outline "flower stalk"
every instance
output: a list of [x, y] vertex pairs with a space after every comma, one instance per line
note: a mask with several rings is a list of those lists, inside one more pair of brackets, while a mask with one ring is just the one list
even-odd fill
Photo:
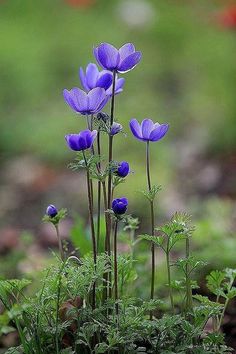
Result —
[[[155, 246], [153, 242], [151, 244], [151, 283], [150, 300], [154, 299], [155, 278]], [[146, 167], [147, 179], [148, 189], [150, 193], [152, 187], [151, 185], [150, 166], [150, 152], [149, 141], [147, 141], [146, 148]], [[154, 226], [154, 204], [153, 200], [150, 200], [150, 207], [151, 227], [151, 235], [154, 236], [154, 231], [155, 233]], [[152, 311], [150, 311], [150, 319], [152, 319], [153, 315]]]
[[116, 218], [114, 228], [114, 289], [115, 307], [115, 312], [117, 317], [119, 313], [118, 302], [118, 270], [117, 253], [117, 238], [118, 222], [118, 218]]
[[[94, 225], [93, 210], [92, 198], [91, 191], [90, 177], [89, 173], [89, 169], [86, 157], [84, 150], [82, 150], [84, 160], [86, 168], [87, 176], [87, 183], [88, 201], [89, 217], [90, 221], [91, 233], [92, 239], [93, 253], [94, 267], [96, 271], [97, 256], [96, 243], [95, 229]], [[92, 296], [92, 308], [94, 309], [96, 306], [96, 286], [95, 281], [93, 285]]]
[[185, 269], [186, 275], [186, 312], [189, 313], [192, 309], [192, 290], [191, 285], [190, 268], [189, 260], [190, 254], [190, 240], [188, 236], [186, 239], [186, 262], [187, 260], [186, 267], [186, 271]]

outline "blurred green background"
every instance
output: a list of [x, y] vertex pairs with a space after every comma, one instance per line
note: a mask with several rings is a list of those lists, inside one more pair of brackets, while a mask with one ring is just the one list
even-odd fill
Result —
[[[152, 145], [152, 166], [153, 182], [163, 185], [157, 206], [158, 216], [157, 221], [161, 222], [177, 210], [185, 210], [194, 215], [194, 221], [203, 226], [202, 238], [211, 241], [209, 226], [216, 219], [229, 223], [228, 229], [223, 223], [222, 239], [228, 231], [232, 238], [235, 232], [236, 162], [236, 103], [235, 96], [236, 74], [236, 31], [220, 21], [219, 14], [228, 6], [232, 6], [233, 1], [117, 0], [43, 0], [39, 1], [23, 0], [1, 0], [0, 5], [0, 41], [1, 45], [0, 66], [0, 113], [0, 147], [1, 151], [0, 194], [2, 202], [0, 207], [2, 252], [16, 244], [16, 236], [25, 230], [36, 235], [42, 244], [47, 247], [50, 230], [45, 230], [39, 221], [48, 203], [53, 203], [60, 207], [67, 207], [71, 217], [78, 213], [86, 219], [87, 215], [83, 176], [77, 176], [66, 167], [75, 155], [65, 146], [64, 135], [84, 128], [86, 124], [82, 116], [78, 116], [63, 102], [62, 89], [80, 85], [78, 75], [78, 68], [94, 61], [92, 47], [103, 41], [109, 42], [118, 47], [127, 42], [133, 42], [138, 50], [142, 51], [143, 59], [135, 69], [125, 75], [126, 82], [123, 93], [116, 97], [116, 120], [121, 122], [127, 135], [120, 135], [115, 138], [115, 159], [129, 161], [134, 174], [130, 175], [126, 183], [118, 187], [117, 196], [126, 194], [130, 200], [130, 212], [141, 218], [141, 229], [145, 229], [148, 219], [144, 219], [147, 206], [138, 190], [145, 188], [144, 144], [134, 139], [129, 132], [128, 125], [130, 118], [135, 117], [140, 120], [148, 116], [156, 121], [170, 123], [170, 131], [164, 140]], [[65, 226], [67, 235], [71, 224]], [[3, 239], [12, 240], [5, 244]]]

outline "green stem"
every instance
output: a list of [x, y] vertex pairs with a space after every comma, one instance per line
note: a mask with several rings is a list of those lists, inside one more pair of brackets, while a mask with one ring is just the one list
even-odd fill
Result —
[[190, 266], [188, 262], [190, 255], [190, 241], [188, 236], [186, 239], [186, 258], [187, 262], [186, 267], [186, 311], [187, 313], [191, 311], [192, 309], [192, 290], [191, 285], [190, 270]]
[[[153, 242], [151, 244], [151, 289], [150, 300], [154, 299], [155, 278], [155, 246]], [[149, 145], [149, 141], [147, 141], [146, 150], [146, 165], [147, 181], [149, 192], [151, 191], [152, 185], [151, 187], [150, 167], [150, 156]], [[151, 226], [151, 235], [154, 236], [154, 205], [153, 200], [150, 200], [150, 206]], [[151, 310], [150, 312], [150, 317], [151, 321], [153, 317], [153, 314]]]
[[[116, 71], [113, 71], [112, 93], [111, 104], [110, 125], [111, 127], [114, 121], [114, 117], [115, 97], [115, 85]], [[107, 206], [109, 210], [111, 208], [112, 196], [112, 172], [110, 169], [108, 177], [108, 199]], [[109, 214], [108, 219], [108, 232], [106, 236], [107, 240], [108, 250], [108, 255], [110, 255], [111, 243], [110, 237], [111, 235], [111, 218]], [[109, 134], [109, 154], [108, 158], [109, 168], [113, 157], [113, 136]], [[110, 298], [112, 294], [112, 290], [110, 285], [109, 290], [109, 296]]]
[[63, 247], [62, 242], [59, 231], [59, 227], [58, 224], [55, 224], [55, 227], [58, 241], [58, 245], [60, 253], [61, 260], [64, 261], [65, 257]]
[[[101, 182], [99, 179], [98, 183], [98, 187], [97, 206], [97, 250], [99, 250], [100, 236], [100, 226], [101, 208]], [[100, 130], [98, 130], [97, 139], [97, 146], [98, 154], [100, 157], [101, 153], [100, 136]], [[97, 167], [99, 174], [101, 170], [101, 164], [102, 163], [98, 162]]]
[[167, 248], [166, 256], [167, 270], [168, 280], [169, 294], [170, 300], [172, 311], [173, 315], [174, 313], [174, 305], [173, 294], [171, 284], [171, 278], [170, 261], [170, 252], [168, 250], [168, 245]]
[[[92, 241], [93, 249], [93, 253], [94, 265], [96, 271], [97, 256], [96, 245], [96, 240], [94, 224], [93, 213], [92, 198], [91, 194], [90, 181], [89, 170], [87, 160], [83, 149], [82, 151], [86, 167], [87, 177], [87, 181], [88, 199], [89, 215], [91, 231]], [[94, 309], [96, 306], [96, 285], [95, 282], [93, 286], [92, 299], [92, 308]]]
[[118, 306], [118, 272], [117, 255], [117, 234], [118, 224], [118, 220], [116, 219], [114, 227], [114, 286], [115, 304], [115, 308], [116, 316], [118, 316], [119, 309]]

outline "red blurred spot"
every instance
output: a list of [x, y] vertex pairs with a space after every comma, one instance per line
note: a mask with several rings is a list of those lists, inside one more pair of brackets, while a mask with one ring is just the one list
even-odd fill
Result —
[[223, 27], [232, 29], [236, 29], [236, 4], [225, 9], [220, 13], [218, 15], [218, 21]]
[[96, 0], [65, 0], [65, 2], [71, 6], [76, 7], [89, 7], [93, 5], [95, 1]]

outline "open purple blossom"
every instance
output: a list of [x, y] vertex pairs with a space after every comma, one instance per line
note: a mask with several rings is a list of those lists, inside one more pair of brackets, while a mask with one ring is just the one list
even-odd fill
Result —
[[135, 119], [131, 119], [130, 124], [130, 128], [135, 138], [136, 138], [143, 141], [148, 142], [150, 141], [153, 142], [157, 141], [163, 138], [167, 132], [169, 128], [169, 124], [163, 124], [155, 123], [150, 119], [144, 119], [139, 125], [139, 122]]
[[140, 61], [142, 56], [141, 52], [137, 51], [132, 43], [127, 43], [123, 45], [120, 49], [115, 48], [114, 46], [108, 43], [101, 43], [100, 45], [94, 48], [94, 55], [97, 61], [101, 67], [107, 70], [121, 72], [119, 73], [124, 73], [129, 71], [133, 69]]
[[75, 151], [80, 151], [88, 149], [92, 146], [95, 139], [97, 135], [97, 131], [95, 130], [91, 131], [87, 129], [82, 131], [78, 134], [69, 134], [65, 136], [66, 141], [69, 148]]
[[112, 209], [115, 214], [120, 215], [124, 214], [127, 210], [128, 206], [128, 202], [127, 198], [123, 197], [124, 198], [118, 198], [113, 200], [112, 203]]
[[[113, 76], [111, 72], [106, 70], [99, 71], [96, 64], [90, 63], [89, 63], [87, 67], [85, 73], [83, 69], [84, 68], [80, 68], [79, 75], [81, 83], [85, 91], [89, 92], [91, 90], [97, 87], [100, 87], [105, 89], [108, 96], [112, 95]], [[126, 80], [122, 78], [118, 78], [116, 74], [115, 83], [115, 94], [117, 94], [123, 91], [123, 86]]]
[[70, 90], [64, 89], [63, 91], [63, 95], [66, 102], [74, 111], [83, 115], [88, 115], [92, 114], [97, 113], [103, 109], [109, 98], [109, 95], [108, 97], [104, 88], [97, 87], [93, 89], [87, 93], [84, 91], [80, 89], [75, 87]]
[[122, 125], [116, 122], [114, 122], [111, 127], [110, 130], [110, 135], [114, 136], [115, 135], [119, 133], [123, 128]]
[[53, 205], [52, 204], [48, 206], [46, 210], [46, 215], [47, 215], [52, 218], [56, 216], [58, 213], [58, 212], [57, 208]]
[[119, 163], [117, 169], [115, 173], [116, 173], [116, 175], [122, 178], [125, 178], [129, 173], [130, 172], [129, 163], [125, 161], [123, 161]]

